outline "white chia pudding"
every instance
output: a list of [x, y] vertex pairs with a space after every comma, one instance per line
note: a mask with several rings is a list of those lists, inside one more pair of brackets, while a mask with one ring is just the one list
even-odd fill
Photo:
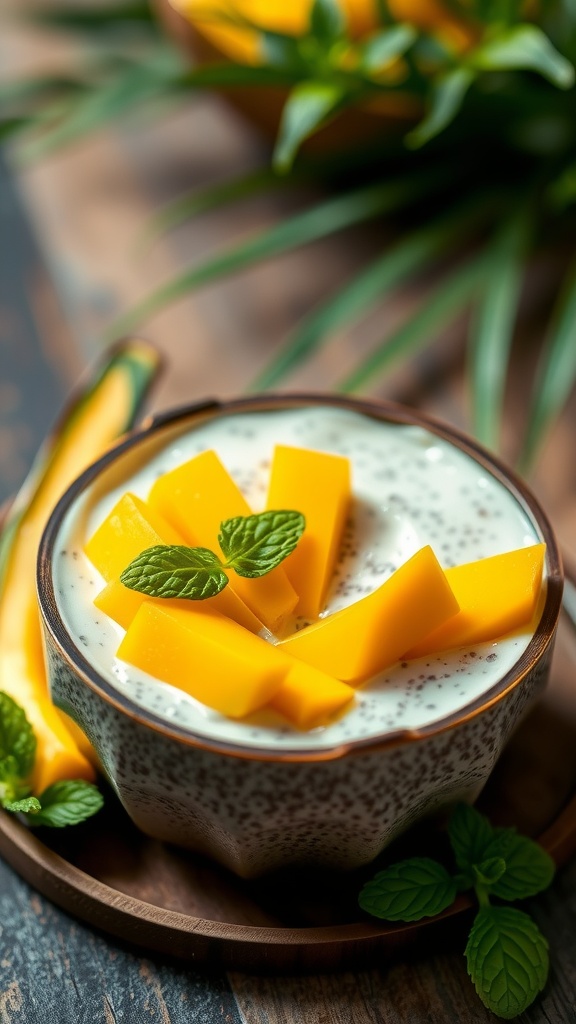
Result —
[[[104, 495], [87, 493], [71, 507], [63, 522], [54, 555], [54, 584], [60, 615], [80, 651], [107, 680], [136, 704], [203, 737], [262, 749], [277, 748], [300, 750], [332, 747], [402, 729], [417, 729], [431, 724], [481, 697], [518, 661], [532, 637], [528, 630], [500, 640], [396, 664], [358, 688], [355, 706], [335, 723], [302, 733], [273, 711], [264, 710], [238, 722], [225, 717], [176, 689], [115, 658], [124, 631], [93, 606], [93, 599], [105, 583], [83, 552], [84, 543], [127, 490], [146, 500], [154, 479], [207, 449], [215, 450], [256, 513], [264, 507], [274, 444], [316, 449], [349, 457], [351, 463], [353, 499], [339, 560], [323, 615], [328, 615], [373, 591], [422, 546], [430, 544], [445, 568], [538, 543], [543, 538], [521, 505], [494, 476], [455, 446], [421, 427], [382, 422], [331, 406], [312, 406], [287, 410], [246, 413], [210, 418], [186, 434], [172, 435], [164, 447], [130, 477]], [[292, 629], [305, 624], [295, 620]]]

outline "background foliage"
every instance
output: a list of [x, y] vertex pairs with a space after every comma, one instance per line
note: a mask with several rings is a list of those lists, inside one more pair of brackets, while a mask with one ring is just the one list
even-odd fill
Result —
[[[47, 8], [36, 16], [46, 24], [84, 35], [90, 58], [60, 76], [15, 81], [0, 90], [0, 134], [17, 140], [20, 159], [32, 161], [140, 107], [155, 114], [199, 89], [252, 90], [253, 101], [279, 90], [284, 102], [269, 168], [181, 199], [162, 211], [148, 228], [147, 242], [185, 220], [263, 190], [290, 188], [304, 180], [320, 187], [320, 196], [298, 214], [165, 283], [110, 328], [110, 337], [135, 328], [156, 310], [203, 284], [356, 224], [384, 219], [398, 230], [373, 260], [298, 325], [277, 356], [262, 368], [253, 388], [274, 387], [341, 329], [418, 275], [433, 276], [434, 288], [425, 291], [419, 307], [398, 327], [376, 340], [371, 351], [340, 384], [341, 391], [362, 391], [400, 361], [431, 345], [447, 325], [465, 313], [473, 432], [488, 446], [498, 449], [507, 375], [523, 290], [536, 259], [553, 267], [546, 301], [548, 322], [527, 401], [526, 431], [519, 450], [519, 467], [527, 473], [576, 380], [576, 122], [574, 115], [576, 44], [575, 0], [446, 0], [444, 4], [412, 0], [375, 1], [367, 22], [367, 0], [301, 0], [300, 35], [247, 17], [245, 1], [203, 6], [195, 0], [178, 0], [200, 39], [212, 45], [211, 61], [196, 65], [169, 40], [147, 3], [137, 2]], [[372, 130], [361, 142], [346, 146], [347, 122], [366, 111], [372, 116]], [[245, 45], [235, 63], [218, 40], [222, 28]], [[306, 148], [317, 131], [320, 144], [327, 131], [343, 142], [328, 152]]]

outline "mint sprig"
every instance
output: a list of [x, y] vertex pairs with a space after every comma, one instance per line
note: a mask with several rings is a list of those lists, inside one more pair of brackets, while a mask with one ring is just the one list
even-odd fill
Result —
[[0, 806], [9, 812], [25, 814], [30, 824], [57, 827], [80, 823], [96, 813], [103, 806], [103, 798], [96, 786], [82, 780], [66, 780], [55, 783], [46, 789], [38, 796], [32, 795], [29, 777], [33, 769], [36, 751], [36, 738], [24, 711], [8, 694], [0, 691]]
[[218, 541], [226, 561], [222, 561], [217, 554], [206, 548], [174, 545], [158, 545], [142, 551], [121, 574], [120, 580], [125, 587], [155, 598], [182, 598], [192, 600], [202, 600], [215, 596], [223, 590], [229, 582], [226, 570], [233, 570], [240, 576], [247, 578], [258, 578], [273, 570], [294, 550], [305, 528], [305, 518], [300, 512], [289, 510], [270, 510], [257, 514], [229, 519], [221, 522]]
[[40, 807], [34, 814], [33, 824], [59, 828], [79, 823], [94, 815], [103, 805], [103, 797], [99, 790], [94, 786], [81, 780], [61, 780], [46, 788], [40, 796], [39, 801]]
[[365, 886], [359, 898], [360, 906], [374, 916], [393, 921], [416, 921], [427, 916], [434, 916], [444, 910], [454, 902], [457, 892], [456, 882], [441, 864], [430, 858], [411, 858], [395, 864], [375, 876], [372, 882]]
[[22, 708], [18, 705], [5, 692], [0, 692], [0, 780], [24, 778], [30, 773], [33, 767], [36, 751], [36, 739]]
[[301, 513], [294, 511], [267, 511], [246, 517], [236, 517], [222, 522], [218, 539], [221, 548], [227, 560], [226, 567], [231, 567], [240, 576], [250, 578], [258, 578], [273, 570], [294, 550], [305, 528], [305, 519]]
[[167, 598], [184, 598], [194, 600], [202, 600], [216, 595], [228, 584], [228, 578], [217, 556], [210, 549], [158, 545], [147, 549], [137, 556], [122, 573], [120, 579], [126, 587], [154, 597]]
[[430, 858], [411, 858], [391, 865], [364, 886], [359, 897], [360, 906], [374, 916], [393, 921], [414, 921], [440, 913], [453, 903], [459, 890], [473, 889], [480, 907], [472, 926], [465, 952], [469, 975], [482, 1002], [498, 1016], [508, 1020], [523, 1012], [534, 1000], [545, 985], [548, 973], [548, 943], [531, 917], [519, 909], [491, 904], [491, 898], [513, 901], [530, 897], [550, 886], [555, 868], [553, 860], [537, 843], [509, 828], [493, 827], [485, 817], [469, 805], [458, 804], [447, 827], [458, 873], [451, 874], [438, 862]]
[[498, 1016], [505, 1019], [512, 1019], [522, 1013], [544, 987], [547, 979], [549, 963], [547, 941], [529, 915], [515, 908], [504, 906], [486, 906], [479, 911], [472, 926], [465, 952], [468, 972], [483, 1003]]

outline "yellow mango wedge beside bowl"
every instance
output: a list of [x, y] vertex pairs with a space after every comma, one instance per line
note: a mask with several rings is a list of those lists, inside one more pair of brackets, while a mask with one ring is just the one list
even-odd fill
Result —
[[31, 782], [35, 792], [42, 792], [47, 786], [62, 779], [93, 779], [92, 752], [84, 736], [71, 720], [61, 714], [50, 701], [43, 658], [40, 621], [36, 597], [36, 558], [42, 532], [53, 508], [70, 483], [115, 440], [131, 426], [159, 366], [159, 355], [148, 343], [136, 339], [116, 345], [84, 386], [80, 388], [52, 436], [41, 450], [27, 479], [11, 508], [0, 539], [0, 690], [5, 691], [24, 709], [37, 738], [36, 764]]

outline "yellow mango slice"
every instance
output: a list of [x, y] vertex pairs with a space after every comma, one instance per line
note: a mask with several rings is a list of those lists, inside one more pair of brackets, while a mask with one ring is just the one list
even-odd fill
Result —
[[84, 549], [87, 556], [107, 582], [118, 579], [129, 563], [147, 548], [159, 545], [182, 545], [186, 543], [182, 537], [155, 509], [147, 507], [146, 503], [134, 494], [127, 492], [120, 499], [86, 544]]
[[306, 524], [305, 531], [296, 548], [284, 562], [283, 567], [299, 598], [296, 608], [297, 613], [308, 618], [317, 618], [324, 606], [326, 593], [332, 577], [339, 550], [351, 496], [350, 462], [347, 458], [314, 450], [278, 445], [274, 451], [267, 501], [267, 509], [296, 509], [305, 516]]
[[540, 596], [546, 544], [541, 543], [444, 570], [447, 580], [460, 606], [460, 613], [403, 653], [405, 657], [410, 659], [449, 649], [493, 640], [531, 622]]
[[[126, 588], [119, 580], [113, 580], [104, 587], [95, 598], [93, 603], [101, 611], [124, 629], [127, 630], [130, 624], [144, 601], [151, 600], [146, 594]], [[178, 606], [184, 602], [177, 601]], [[169, 603], [174, 603], [172, 598]]]
[[442, 570], [431, 548], [427, 546], [421, 549], [398, 569], [373, 593], [299, 631], [279, 644], [283, 650], [346, 682], [357, 683], [370, 677], [397, 661], [407, 649], [420, 641], [438, 626], [456, 614], [459, 607]]
[[[171, 607], [190, 608], [191, 602], [186, 599], [153, 599], [142, 593], [127, 588], [117, 579], [107, 584], [94, 599], [94, 605], [119, 625], [126, 630], [129, 626], [138, 610], [145, 600], [162, 605], [168, 600]], [[229, 617], [254, 634], [258, 634], [263, 628], [263, 624], [237, 596], [228, 586], [217, 595], [202, 601], [203, 610], [216, 612]]]
[[131, 623], [118, 649], [117, 656], [151, 675], [185, 691], [197, 700], [232, 718], [243, 717], [267, 703], [275, 694], [287, 673], [288, 661], [275, 647], [223, 616], [194, 609], [180, 609], [159, 606], [159, 602], [144, 602]]
[[355, 698], [355, 690], [350, 686], [310, 665], [296, 659], [291, 659], [293, 663], [278, 691], [270, 702], [270, 706], [282, 714], [299, 729], [306, 731], [326, 724], [351, 703]]
[[[152, 487], [148, 500], [150, 505], [164, 516], [191, 546], [203, 546], [219, 552], [218, 536], [221, 522], [229, 518], [252, 515], [250, 507], [214, 451], [208, 450], [159, 478]], [[242, 578], [231, 571], [229, 586], [272, 632], [279, 630], [296, 605], [297, 596], [281, 565], [264, 576], [256, 579]]]
[[[118, 502], [85, 546], [85, 552], [104, 578], [110, 582], [97, 596], [93, 604], [123, 627], [127, 628], [146, 596], [123, 586], [118, 577], [131, 561], [145, 549], [153, 546], [167, 544], [184, 545], [185, 541], [157, 510], [151, 508], [134, 494], [126, 493]], [[233, 618], [251, 632], [258, 633], [263, 627], [262, 623], [228, 586], [221, 593], [203, 602], [208, 610], [214, 610]]]
[[0, 689], [8, 693], [24, 710], [34, 730], [37, 741], [36, 761], [31, 783], [36, 794], [60, 779], [94, 779], [94, 752], [76, 724], [50, 702], [42, 650], [41, 627], [36, 594], [36, 560], [41, 536], [52, 509], [71, 482], [121, 434], [130, 427], [159, 365], [158, 355], [147, 342], [134, 339], [115, 347], [85, 386], [80, 389], [49, 440], [41, 450], [31, 472], [12, 507], [0, 541]]

